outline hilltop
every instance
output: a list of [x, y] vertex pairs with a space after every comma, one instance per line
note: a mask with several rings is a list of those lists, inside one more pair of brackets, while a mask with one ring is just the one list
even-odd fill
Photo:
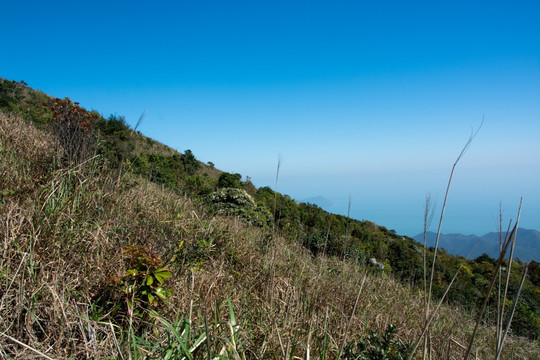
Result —
[[[372, 222], [331, 214], [310, 203], [298, 203], [266, 186], [258, 189], [240, 174], [220, 171], [210, 163], [202, 164], [190, 150], [180, 153], [131, 129], [121, 116], [111, 115], [107, 120], [95, 111], [88, 111], [69, 99], [56, 99], [28, 87], [26, 83], [0, 79], [0, 164], [0, 232], [5, 233], [0, 266], [0, 332], [0, 354], [6, 358], [26, 358], [37, 355], [52, 358], [226, 358], [238, 359], [317, 358], [404, 358], [421, 334], [425, 321], [424, 299], [423, 252], [431, 259], [434, 252], [405, 237]], [[440, 299], [457, 270], [461, 269], [434, 321], [430, 336], [433, 356], [438, 359], [447, 353], [462, 354], [461, 344], [468, 344], [478, 309], [497, 270], [495, 260], [486, 255], [469, 261], [439, 250], [433, 287], [434, 298]], [[540, 266], [531, 262], [510, 335], [505, 344], [502, 357], [538, 358]], [[495, 339], [494, 316], [495, 302], [490, 302], [488, 319], [481, 326], [473, 347], [481, 358], [493, 357]], [[518, 261], [513, 263], [508, 302], [513, 300], [526, 265]]]

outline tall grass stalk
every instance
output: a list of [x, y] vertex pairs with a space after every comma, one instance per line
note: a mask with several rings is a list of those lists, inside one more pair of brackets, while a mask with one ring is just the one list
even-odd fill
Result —
[[[480, 311], [472, 334], [463, 360], [467, 360], [472, 348], [475, 338], [477, 330], [487, 306], [487, 303], [490, 297], [491, 292], [495, 283], [497, 279], [497, 276], [494, 276], [488, 288], [482, 307]], [[520, 202], [517, 219], [515, 224], [511, 232], [507, 236], [505, 240], [502, 248], [499, 255], [495, 269], [495, 275], [499, 272], [505, 257], [507, 250], [511, 243], [515, 242], [515, 238], [517, 231], [521, 209], [522, 202]]]
[[[501, 307], [502, 301], [501, 303], [502, 279], [502, 269], [500, 269], [498, 273], [497, 303], [496, 334], [496, 344], [495, 349], [497, 351], [502, 333], [503, 324], [501, 316], [501, 311], [502, 311]], [[502, 249], [503, 244], [502, 221], [502, 205], [499, 201], [499, 215], [498, 224], [499, 246], [499, 254]], [[509, 229], [508, 227], [507, 234], [510, 229], [511, 224], [509, 224]]]
[[[498, 328], [498, 335], [496, 345], [496, 351], [498, 352], [499, 347], [501, 347], [502, 339], [502, 331], [505, 314], [505, 310], [506, 302], [510, 280], [511, 271], [516, 238], [517, 234], [517, 229], [514, 235], [510, 251], [509, 260], [508, 266], [506, 271], [507, 273], [504, 292], [502, 298], [502, 305], [497, 307], [500, 308], [500, 316], [498, 313], [498, 319], [500, 319], [500, 331]], [[502, 274], [502, 268], [498, 270], [498, 274]], [[521, 198], [519, 208], [521, 211], [522, 200]], [[519, 222], [520, 211], [519, 211], [517, 220], [515, 221]], [[499, 300], [498, 306], [500, 303], [500, 298]]]
[[350, 218], [350, 213], [352, 198], [350, 194], [348, 198], [347, 217], [347, 224], [345, 232], [345, 240], [343, 243], [344, 245], [342, 251], [343, 252], [342, 259], [344, 261], [346, 257], [346, 247], [349, 243], [349, 236]]
[[276, 223], [275, 218], [276, 220], [277, 202], [277, 188], [281, 163], [281, 155], [279, 155], [278, 158], [275, 181], [274, 188], [274, 192], [273, 213], [273, 220], [274, 218], [273, 225], [273, 236], [275, 236], [276, 227]]
[[277, 204], [277, 188], [281, 163], [281, 154], [278, 157], [274, 190], [273, 214], [272, 225], [272, 241], [271, 246], [272, 252], [272, 256], [270, 268], [271, 283], [270, 292], [270, 308], [273, 312], [274, 300], [275, 274], [276, 241], [276, 228], [277, 222], [276, 218]]
[[[423, 285], [424, 289], [424, 299], [425, 319], [426, 324], [429, 318], [429, 314], [427, 292], [427, 240], [428, 230], [431, 223], [433, 219], [434, 213], [434, 206], [432, 207], [431, 195], [427, 194], [426, 196], [424, 214], [424, 220], [423, 243], [423, 273], [424, 281]], [[429, 332], [426, 332], [426, 335], [424, 336], [423, 359], [425, 360], [428, 350], [428, 344]]]
[[[455, 161], [452, 167], [446, 189], [444, 200], [442, 205], [436, 237], [435, 245], [430, 275], [429, 287], [427, 293], [427, 301], [425, 301], [426, 332], [423, 336], [424, 340], [423, 359], [425, 359], [428, 350], [429, 338], [429, 326], [427, 323], [427, 319], [430, 312], [433, 282], [438, 249], [442, 225], [450, 188], [452, 183], [453, 176], [457, 165], [470, 146], [473, 140], [478, 133], [483, 124], [483, 120], [482, 122], [476, 131], [472, 132]], [[426, 207], [424, 215], [424, 248], [425, 250], [428, 223], [430, 220], [428, 199], [426, 199]], [[424, 273], [426, 268], [424, 259]]]
[[528, 263], [525, 268], [520, 284], [513, 303], [509, 319], [508, 320], [500, 341], [499, 343], [498, 341], [498, 347], [496, 355], [495, 360], [498, 360], [501, 354], [504, 343], [505, 340], [508, 333], [515, 311], [521, 292], [526, 276], [528, 271], [529, 263]]
[[451, 281], [447, 287], [445, 292], [439, 302], [437, 306], [431, 313], [427, 321], [426, 322], [422, 333], [416, 342], [410, 354], [408, 359], [411, 360], [414, 356], [415, 353], [420, 343], [425, 337], [425, 336], [429, 330], [431, 324], [443, 302], [457, 277], [460, 271], [464, 264], [462, 264], [455, 274]]
[[124, 359], [120, 346], [116, 337], [113, 325], [110, 321], [109, 324], [111, 329], [111, 333], [113, 338], [114, 344], [118, 354], [119, 359], [124, 360]]
[[365, 271], [356, 298], [356, 299], [348, 320], [342, 342], [338, 352], [337, 360], [340, 360], [341, 356], [341, 355], [346, 344], [347, 338], [351, 323], [353, 319], [362, 291], [367, 275]]
[[470, 135], [470, 136], [453, 165], [451, 171], [446, 189], [444, 200], [442, 206], [438, 227], [436, 238], [434, 253], [432, 263], [429, 285], [427, 307], [428, 305], [428, 313], [431, 300], [432, 292], [433, 277], [434, 277], [437, 254], [438, 247], [439, 243], [442, 224], [446, 207], [449, 192], [456, 167], [459, 162], [470, 146], [473, 140], [478, 133], [483, 123], [483, 120], [478, 129]]

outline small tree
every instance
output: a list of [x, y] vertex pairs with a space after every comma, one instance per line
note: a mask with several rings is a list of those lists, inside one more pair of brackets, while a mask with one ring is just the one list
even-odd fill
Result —
[[188, 175], [193, 175], [200, 169], [201, 165], [197, 159], [196, 159], [191, 150], [187, 149], [184, 153], [181, 159], [182, 162], [185, 170]]
[[243, 187], [241, 181], [241, 175], [237, 173], [233, 174], [225, 172], [220, 175], [220, 176], [218, 180], [218, 185], [217, 183], [218, 188], [241, 188]]

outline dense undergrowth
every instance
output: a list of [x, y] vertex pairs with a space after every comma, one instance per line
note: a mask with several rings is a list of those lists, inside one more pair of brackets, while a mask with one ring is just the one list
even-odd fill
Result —
[[[412, 241], [374, 223], [326, 213], [315, 205], [298, 203], [268, 188], [255, 189], [249, 181], [242, 182], [240, 175], [220, 172], [210, 165], [200, 164], [189, 150], [182, 155], [129, 129], [121, 117], [113, 116], [107, 121], [97, 114], [84, 111], [69, 100], [56, 101], [22, 85], [2, 80], [0, 127], [0, 197], [0, 231], [3, 235], [0, 265], [0, 357], [25, 358], [38, 355], [51, 358], [220, 358], [249, 359], [295, 358], [405, 359], [412, 343], [419, 337], [424, 325], [422, 288], [422, 248]], [[434, 321], [431, 337], [433, 358], [460, 357], [474, 327], [473, 312], [484, 298], [488, 282], [494, 275], [494, 260], [485, 256], [470, 262], [441, 252], [436, 266], [435, 295], [441, 296], [459, 266], [464, 266], [448, 296], [452, 306], [443, 306]], [[538, 338], [538, 264], [532, 263], [518, 308], [514, 333]], [[505, 345], [503, 358], [537, 358], [540, 354], [537, 343], [512, 336]], [[474, 348], [480, 358], [493, 357], [496, 333], [489, 320], [481, 329]], [[516, 291], [524, 264], [515, 263], [510, 295]], [[372, 257], [384, 263], [384, 270], [367, 265]]]

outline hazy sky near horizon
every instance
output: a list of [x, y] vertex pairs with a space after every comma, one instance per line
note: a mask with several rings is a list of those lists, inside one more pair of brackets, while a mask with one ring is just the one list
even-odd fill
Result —
[[221, 170], [250, 176], [256, 186], [274, 186], [277, 164], [281, 158], [278, 190], [296, 199], [315, 202], [331, 212], [346, 214], [350, 196], [352, 218], [371, 220], [408, 236], [422, 231], [425, 195], [430, 192], [440, 211], [451, 167], [469, 136], [486, 118], [475, 140], [456, 168], [442, 231], [481, 234], [496, 230], [500, 202], [505, 220], [515, 219], [520, 197], [524, 198], [520, 226], [540, 230], [540, 1], [327, 1], [111, 1], [75, 2], [22, 0], [3, 4], [0, 26], [0, 77], [25, 82], [55, 97], [68, 97], [107, 116], [112, 113], [125, 116], [131, 126], [146, 112], [139, 131], [180, 151], [191, 149], [200, 161], [211, 161]]

